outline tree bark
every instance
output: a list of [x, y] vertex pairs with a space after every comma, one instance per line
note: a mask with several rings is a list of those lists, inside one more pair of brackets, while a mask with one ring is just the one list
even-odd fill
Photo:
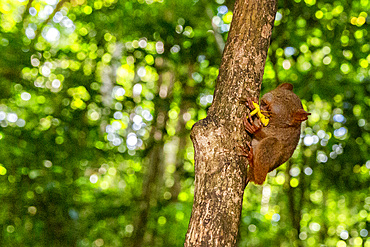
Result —
[[276, 0], [236, 0], [231, 27], [221, 63], [220, 70], [214, 95], [214, 101], [208, 112], [208, 116], [194, 125], [191, 134], [191, 138], [193, 142], [195, 151], [195, 192], [192, 213], [185, 241], [185, 246], [235, 246], [237, 238], [242, 206], [243, 193], [246, 185], [247, 169], [247, 159], [239, 155], [239, 146], [246, 146], [245, 142], [251, 139], [244, 130], [243, 119], [247, 112], [244, 102], [246, 97], [255, 97], [259, 95], [270, 38], [276, 12]]

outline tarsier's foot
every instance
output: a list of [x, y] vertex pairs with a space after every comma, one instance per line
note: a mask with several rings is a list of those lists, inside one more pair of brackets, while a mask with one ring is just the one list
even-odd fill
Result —
[[260, 119], [256, 119], [256, 121], [253, 121], [251, 116], [249, 112], [248, 114], [249, 115], [244, 118], [244, 126], [247, 132], [250, 132], [248, 133], [253, 134], [260, 130], [262, 128], [262, 124]]
[[253, 150], [249, 142], [247, 142], [248, 149], [242, 146], [239, 146], [239, 147], [241, 150], [242, 151], [238, 153], [239, 155], [244, 156], [248, 159], [250, 166], [253, 166]]
[[247, 185], [250, 181], [254, 181], [254, 173], [253, 156], [253, 150], [250, 143], [249, 142], [245, 143], [247, 144], [248, 148], [241, 146], [239, 146], [239, 147], [241, 151], [242, 152], [238, 153], [239, 155], [244, 156], [248, 159], [249, 165], [249, 167], [247, 175], [246, 183]]

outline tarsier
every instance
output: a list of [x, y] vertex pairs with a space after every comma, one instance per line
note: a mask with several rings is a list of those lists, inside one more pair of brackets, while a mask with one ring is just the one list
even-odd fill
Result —
[[298, 96], [293, 93], [293, 84], [285, 83], [279, 86], [275, 89], [262, 96], [260, 105], [257, 104], [258, 100], [250, 98], [246, 100], [247, 107], [252, 111], [244, 119], [244, 123], [246, 131], [253, 135], [252, 142], [247, 144], [248, 149], [242, 147], [243, 152], [241, 155], [247, 156], [249, 163], [248, 176], [247, 181], [251, 181], [257, 184], [263, 184], [269, 171], [272, 171], [288, 160], [292, 155], [299, 141], [302, 122], [308, 119], [309, 114], [303, 109], [302, 104]]

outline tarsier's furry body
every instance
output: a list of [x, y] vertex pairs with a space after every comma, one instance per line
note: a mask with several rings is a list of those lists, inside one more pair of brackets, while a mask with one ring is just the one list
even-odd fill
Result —
[[[301, 123], [306, 120], [309, 114], [303, 109], [302, 104], [298, 96], [292, 92], [293, 86], [287, 82], [279, 86], [275, 89], [265, 94], [261, 99], [260, 108], [259, 112], [265, 115], [268, 119], [268, 124], [262, 124], [258, 113], [253, 116], [249, 115], [244, 119], [245, 128], [249, 133], [253, 135], [252, 142], [248, 144], [249, 149], [244, 149], [244, 154], [249, 160], [248, 180], [258, 184], [263, 184], [268, 173], [278, 167], [289, 159], [293, 153], [299, 141], [301, 128]], [[253, 112], [256, 108], [253, 104], [253, 100], [247, 99], [247, 105]]]

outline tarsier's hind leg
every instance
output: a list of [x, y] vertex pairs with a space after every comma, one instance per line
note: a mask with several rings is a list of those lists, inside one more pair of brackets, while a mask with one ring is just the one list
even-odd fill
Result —
[[257, 146], [254, 151], [254, 182], [257, 184], [263, 184], [269, 171], [270, 171], [270, 167], [274, 167], [275, 164], [279, 162], [280, 156], [279, 152], [281, 152], [281, 144], [277, 138], [273, 137], [269, 137], [261, 140]]

